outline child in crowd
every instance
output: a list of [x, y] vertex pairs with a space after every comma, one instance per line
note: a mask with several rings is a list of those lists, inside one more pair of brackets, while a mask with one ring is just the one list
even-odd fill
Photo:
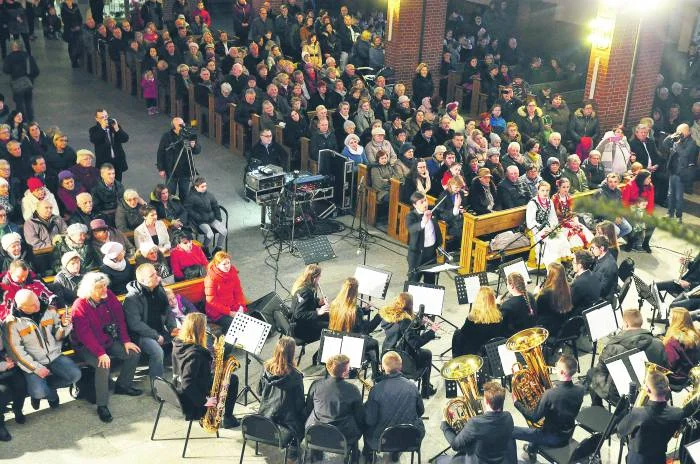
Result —
[[646, 225], [643, 219], [647, 214], [647, 206], [648, 202], [646, 198], [640, 195], [634, 204], [630, 208], [632, 212], [632, 232], [629, 239], [631, 246], [637, 251], [643, 251], [642, 244], [644, 241], [646, 233]]
[[50, 6], [46, 16], [43, 20], [44, 38], [51, 40], [58, 40], [61, 33], [62, 25], [61, 19], [57, 15], [56, 10], [54, 6]]
[[193, 12], [193, 16], [200, 16], [203, 24], [208, 28], [211, 27], [211, 17], [208, 11], [206, 10], [203, 2], [199, 1], [196, 7]]
[[[628, 182], [636, 176], [639, 171], [643, 169], [643, 164], [636, 162], [636, 157], [633, 154], [630, 158], [629, 166], [629, 170], [623, 175], [623, 179], [624, 183]], [[635, 162], [631, 162], [633, 157], [635, 158]]]
[[147, 70], [144, 74], [144, 76], [141, 81], [141, 85], [143, 92], [143, 96], [146, 101], [146, 105], [149, 117], [158, 113], [157, 104], [158, 89], [154, 74], [152, 70]]

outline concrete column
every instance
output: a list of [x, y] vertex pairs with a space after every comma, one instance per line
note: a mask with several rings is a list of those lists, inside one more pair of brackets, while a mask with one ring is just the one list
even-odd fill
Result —
[[397, 79], [410, 87], [418, 62], [427, 62], [435, 83], [436, 93], [439, 83], [439, 67], [445, 28], [446, 15], [448, 0], [389, 0], [387, 18], [392, 18], [391, 33], [391, 40], [387, 40], [385, 60], [386, 65], [392, 67], [396, 74]]

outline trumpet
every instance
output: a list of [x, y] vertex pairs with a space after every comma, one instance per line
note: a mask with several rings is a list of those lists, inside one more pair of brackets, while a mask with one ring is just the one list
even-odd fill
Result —
[[436, 333], [441, 333], [446, 334], [447, 332], [440, 324], [433, 321], [428, 318], [429, 317], [424, 316], [421, 322], [425, 326], [429, 328], [429, 330], [433, 330]]

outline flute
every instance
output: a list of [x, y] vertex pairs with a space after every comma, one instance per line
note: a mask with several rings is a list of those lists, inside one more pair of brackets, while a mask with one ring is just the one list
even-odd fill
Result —
[[358, 299], [361, 303], [365, 303], [367, 306], [376, 310], [380, 310], [380, 308], [369, 301], [367, 300], [361, 299], [363, 298], [358, 297]]

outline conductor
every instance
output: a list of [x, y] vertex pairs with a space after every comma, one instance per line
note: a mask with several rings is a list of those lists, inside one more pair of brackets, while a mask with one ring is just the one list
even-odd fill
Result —
[[409, 197], [414, 208], [406, 217], [406, 222], [409, 236], [407, 262], [408, 260], [408, 280], [412, 282], [419, 282], [422, 274], [423, 282], [430, 284], [435, 284], [435, 274], [420, 272], [420, 268], [428, 264], [436, 262], [436, 249], [442, 242], [442, 236], [436, 220], [428, 206], [427, 198], [423, 193], [415, 192]]
[[196, 140], [189, 139], [181, 133], [185, 125], [183, 118], [176, 117], [171, 120], [171, 129], [162, 135], [158, 148], [156, 165], [160, 176], [167, 180], [167, 186], [172, 196], [179, 189], [179, 197], [183, 203], [189, 191], [191, 182], [196, 173], [192, 156], [201, 153], [201, 147]]

